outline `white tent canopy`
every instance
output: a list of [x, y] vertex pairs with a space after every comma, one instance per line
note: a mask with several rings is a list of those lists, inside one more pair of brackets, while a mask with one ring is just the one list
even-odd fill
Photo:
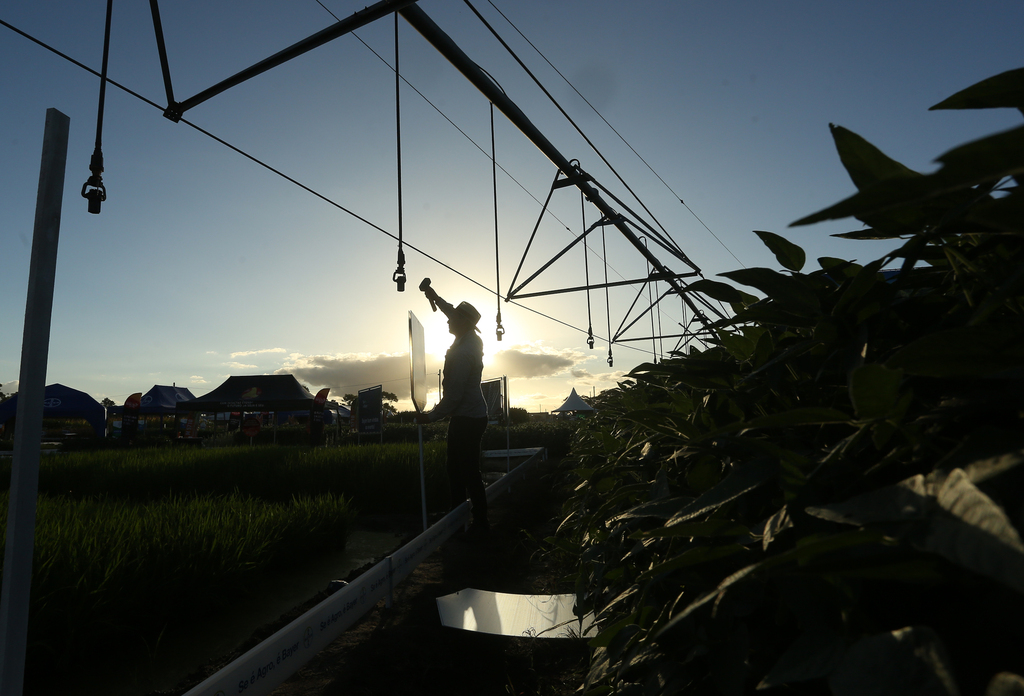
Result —
[[590, 411], [596, 410], [581, 399], [574, 387], [569, 396], [561, 406], [551, 412], [558, 413]]

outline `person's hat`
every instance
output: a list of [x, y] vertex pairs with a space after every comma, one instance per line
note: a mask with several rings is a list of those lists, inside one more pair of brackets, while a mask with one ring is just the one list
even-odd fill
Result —
[[475, 330], [479, 331], [476, 325], [481, 317], [480, 313], [470, 303], [463, 301], [455, 309], [455, 313], [459, 314], [462, 318], [468, 322]]

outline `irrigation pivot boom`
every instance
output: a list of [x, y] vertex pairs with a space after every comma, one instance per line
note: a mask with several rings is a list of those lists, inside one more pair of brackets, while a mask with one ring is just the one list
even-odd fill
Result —
[[[683, 278], [699, 276], [701, 271], [680, 252], [665, 247], [682, 261], [691, 267], [692, 271], [685, 273], [674, 273], [643, 243], [630, 227], [625, 216], [611, 207], [592, 183], [593, 179], [561, 153], [477, 64], [470, 59], [446, 33], [417, 5], [411, 4], [398, 10], [399, 14], [414, 28], [501, 111], [559, 170], [565, 178], [556, 184], [576, 186], [596, 206], [603, 216], [601, 224], [613, 225], [648, 262], [652, 270], [648, 279], [667, 283], [671, 289], [651, 305], [670, 295], [677, 295], [688, 306], [705, 329], [711, 322], [694, 300], [692, 292], [687, 292]], [[704, 307], [721, 316], [709, 302]], [[511, 294], [506, 300], [514, 299]], [[625, 330], [620, 327], [619, 335]]]
[[[706, 332], [711, 322], [705, 311], [725, 318], [704, 296], [689, 290], [683, 279], [701, 275], [700, 269], [669, 239], [665, 238], [579, 167], [578, 163], [569, 160], [559, 151], [477, 64], [470, 59], [442, 29], [412, 0], [381, 0], [206, 89], [182, 101], [175, 101], [157, 0], [150, 0], [168, 103], [164, 115], [173, 121], [180, 121], [184, 112], [245, 81], [354, 30], [392, 13], [400, 15], [476, 87], [556, 166], [559, 172], [552, 189], [575, 185], [598, 209], [603, 217], [588, 233], [596, 227], [614, 226], [648, 263], [650, 269], [646, 278], [630, 281], [528, 294], [519, 292], [534, 276], [507, 294], [505, 300], [627, 284], [663, 282], [670, 288], [651, 302], [646, 312], [651, 312], [660, 301], [675, 295], [691, 310], [700, 331]], [[633, 230], [639, 230], [691, 270], [683, 273], [672, 272], [642, 241]], [[639, 320], [639, 316], [627, 324], [629, 312], [614, 336], [609, 336], [610, 344], [623, 340], [622, 335]], [[683, 333], [671, 337], [686, 339], [698, 335], [683, 325]], [[618, 205], [620, 210], [614, 209], [602, 196], [602, 191]], [[638, 304], [639, 293], [629, 311]]]

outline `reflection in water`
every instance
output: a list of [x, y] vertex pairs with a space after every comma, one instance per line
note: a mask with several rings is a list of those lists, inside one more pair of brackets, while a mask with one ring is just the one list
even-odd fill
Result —
[[[393, 552], [401, 544], [402, 536], [392, 531], [357, 531], [350, 534], [344, 551], [314, 559], [299, 567], [260, 580], [239, 591], [237, 604], [223, 607], [217, 614], [192, 624], [185, 633], [164, 636], [155, 651], [149, 650], [150, 657], [137, 657], [129, 664], [112, 664], [101, 670], [89, 670], [75, 678], [75, 693], [81, 696], [136, 696], [158, 690], [168, 690], [205, 663], [230, 653], [250, 637], [255, 629], [273, 621], [327, 588], [332, 580], [346, 578], [351, 572]], [[124, 650], [114, 650], [115, 654], [124, 654]]]

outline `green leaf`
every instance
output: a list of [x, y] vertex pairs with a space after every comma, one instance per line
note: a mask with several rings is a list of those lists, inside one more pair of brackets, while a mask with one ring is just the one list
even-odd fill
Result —
[[932, 106], [929, 110], [952, 109], [977, 109], [1006, 107], [1024, 110], [1024, 68], [1018, 68], [990, 77], [954, 94], [936, 105]]
[[754, 352], [756, 346], [755, 342], [743, 335], [731, 331], [717, 330], [717, 334], [722, 346], [735, 358], [741, 362], [747, 361]]
[[979, 224], [999, 232], [1020, 233], [1024, 232], [1024, 195], [1019, 190], [1013, 194], [1006, 196], [984, 200], [973, 206], [966, 213], [964, 219], [969, 222]]
[[760, 459], [749, 463], [734, 466], [726, 477], [711, 489], [701, 494], [698, 498], [678, 512], [670, 519], [666, 526], [676, 525], [719, 507], [770, 480], [777, 473], [777, 463], [767, 459]]
[[666, 520], [671, 518], [696, 499], [688, 497], [678, 497], [664, 500], [650, 501], [637, 506], [612, 518], [611, 522], [627, 519], [644, 518], [655, 518]]
[[790, 517], [786, 506], [783, 507], [763, 522], [761, 526], [755, 528], [750, 532], [756, 536], [761, 536], [762, 540], [762, 549], [767, 551], [769, 545], [781, 532], [793, 527], [793, 523]]
[[663, 574], [682, 568], [710, 562], [739, 553], [747, 552], [748, 548], [737, 544], [729, 544], [720, 546], [699, 546], [689, 549], [675, 557], [654, 566], [637, 577], [637, 582], [645, 582]]
[[886, 368], [901, 369], [908, 374], [935, 377], [967, 377], [989, 375], [1024, 365], [1024, 342], [1019, 331], [1014, 331], [982, 326], [957, 328], [928, 334], [912, 342], [893, 355], [886, 363]]
[[896, 406], [899, 396], [899, 390], [903, 377], [903, 371], [890, 369], [878, 364], [865, 364], [853, 370], [849, 380], [849, 392], [857, 417], [861, 419], [874, 419], [889, 416]]
[[891, 486], [857, 496], [843, 503], [805, 509], [808, 514], [832, 521], [863, 526], [881, 527], [919, 550], [938, 555], [962, 567], [993, 579], [1017, 591], [1024, 592], [1024, 543], [1003, 510], [973, 484], [963, 470], [955, 469], [944, 479], [939, 471], [932, 479], [918, 475]]
[[850, 416], [836, 409], [820, 407], [805, 407], [759, 417], [745, 422], [738, 426], [745, 430], [762, 428], [789, 427], [808, 425], [815, 425], [831, 423], [842, 423], [851, 421]]
[[955, 469], [944, 481], [936, 496], [939, 506], [951, 516], [935, 516], [925, 537], [914, 539], [916, 545], [924, 550], [936, 553], [962, 566], [996, 580], [1020, 592], [1024, 592], [1024, 543], [1003, 510], [972, 484], [963, 470]]
[[687, 420], [687, 415], [680, 413], [669, 413], [648, 409], [628, 412], [622, 419], [634, 422], [646, 429], [667, 435], [689, 439], [699, 438], [701, 434], [700, 430]]
[[589, 641], [588, 644], [591, 648], [600, 648], [607, 647], [619, 632], [636, 621], [637, 613], [632, 613], [612, 624], [601, 629], [598, 635]]
[[698, 292], [718, 301], [733, 303], [744, 303], [746, 299], [751, 296], [727, 284], [706, 279], [702, 279], [686, 286], [685, 292]]
[[927, 694], [931, 696], [958, 696], [959, 692], [951, 673], [943, 644], [933, 630], [923, 625], [863, 638], [849, 648], [838, 667], [829, 676], [828, 683], [834, 696], [905, 696], [909, 694]]
[[800, 682], [827, 676], [841, 661], [846, 648], [845, 642], [836, 631], [820, 624], [806, 631], [791, 645], [757, 686], [759, 690], [794, 682]]
[[777, 326], [809, 328], [815, 325], [817, 317], [810, 313], [788, 311], [773, 303], [758, 303], [736, 312], [735, 316], [731, 320], [724, 322], [718, 322], [718, 325], [732, 325], [748, 323], [754, 323]]
[[681, 624], [686, 618], [702, 607], [724, 595], [732, 586], [749, 579], [755, 578], [767, 570], [793, 562], [804, 563], [821, 554], [852, 547], [876, 544], [885, 537], [876, 530], [861, 529], [853, 531], [830, 535], [817, 535], [804, 538], [796, 548], [742, 568], [722, 580], [715, 589], [704, 592], [690, 603], [684, 610], [677, 614], [663, 627], [657, 632], [656, 638], [670, 631]]
[[879, 149], [860, 136], [840, 126], [830, 124], [830, 130], [842, 163], [859, 191], [886, 179], [918, 177], [923, 176], [883, 154]]
[[938, 161], [944, 165], [943, 169], [932, 176], [948, 189], [966, 187], [999, 180], [1007, 176], [1017, 176], [1024, 172], [1024, 125], [1014, 129], [982, 138], [957, 147], [938, 157]]
[[978, 326], [987, 320], [991, 314], [1002, 307], [1013, 307], [1016, 298], [1024, 287], [1024, 264], [1015, 272], [1008, 275], [998, 288], [994, 289], [975, 311], [968, 322], [969, 326]]
[[879, 285], [885, 283], [884, 278], [878, 272], [886, 259], [882, 258], [874, 261], [862, 267], [858, 267], [852, 281], [845, 289], [832, 310], [833, 316], [853, 311], [861, 304], [861, 300]]
[[806, 260], [805, 250], [781, 236], [771, 232], [754, 230], [754, 233], [758, 235], [762, 241], [773, 253], [781, 265], [787, 269], [796, 272], [801, 270]]
[[692, 463], [687, 469], [686, 478], [687, 485], [695, 492], [701, 493], [711, 488], [721, 480], [722, 474], [722, 465], [720, 460], [714, 461], [706, 459], [702, 459]]
[[958, 446], [936, 464], [935, 469], [945, 475], [957, 468], [962, 469], [976, 486], [1024, 463], [1024, 432], [1014, 432], [988, 427], [982, 427], [969, 434]]
[[838, 283], [844, 278], [851, 278], [856, 276], [862, 266], [851, 261], [832, 257], [819, 257], [817, 261], [822, 270], [826, 271], [827, 275]]
[[830, 234], [831, 237], [856, 240], [881, 240], [898, 238], [902, 235], [898, 232], [888, 232], [871, 228], [867, 228], [862, 230], [853, 231], [845, 233]]
[[792, 223], [791, 226], [805, 225], [826, 220], [854, 216], [862, 220], [866, 217], [936, 202], [953, 194], [959, 194], [955, 198], [945, 201], [944, 210], [953, 206], [970, 203], [975, 197], [971, 187], [996, 181], [1008, 176], [1020, 176], [1024, 171], [1024, 158], [1020, 154], [1024, 149], [1024, 126], [965, 144], [947, 152], [937, 159], [945, 166], [934, 174], [912, 178], [894, 178], [881, 181], [834, 205]]
[[810, 288], [796, 277], [784, 275], [771, 269], [763, 268], [749, 268], [718, 274], [742, 284], [754, 287], [761, 291], [781, 305], [783, 309], [797, 313], [817, 310], [819, 306], [818, 298]]
[[709, 537], [732, 536], [744, 536], [749, 534], [749, 530], [742, 525], [728, 519], [712, 519], [707, 521], [677, 524], [673, 526], [637, 532], [633, 533], [629, 538], [638, 539], [680, 537]]

